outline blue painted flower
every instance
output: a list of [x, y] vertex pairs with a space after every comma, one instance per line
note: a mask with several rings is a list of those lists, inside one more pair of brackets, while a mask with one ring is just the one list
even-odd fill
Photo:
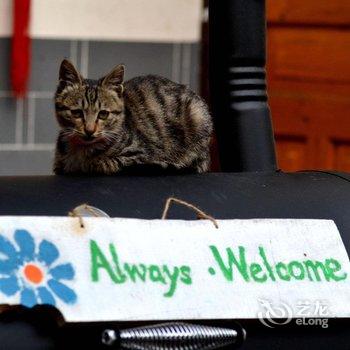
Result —
[[0, 292], [8, 296], [14, 296], [19, 293], [21, 304], [26, 306], [31, 307], [37, 304], [45, 304], [56, 305], [56, 298], [67, 304], [74, 304], [77, 299], [76, 293], [61, 281], [74, 279], [75, 271], [70, 263], [60, 264], [55, 264], [59, 256], [59, 251], [53, 243], [43, 239], [36, 250], [34, 239], [28, 231], [24, 230], [16, 230], [14, 236], [17, 247], [13, 244], [5, 237], [0, 234]]

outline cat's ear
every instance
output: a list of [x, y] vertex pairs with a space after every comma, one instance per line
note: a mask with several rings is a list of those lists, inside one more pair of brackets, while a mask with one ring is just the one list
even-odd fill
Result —
[[59, 73], [59, 80], [71, 84], [81, 84], [82, 82], [82, 78], [72, 63], [66, 59], [64, 59], [61, 64], [60, 66]]
[[103, 78], [101, 80], [101, 85], [115, 90], [122, 90], [122, 84], [124, 80], [124, 78], [125, 66], [122, 64], [117, 65], [112, 71]]

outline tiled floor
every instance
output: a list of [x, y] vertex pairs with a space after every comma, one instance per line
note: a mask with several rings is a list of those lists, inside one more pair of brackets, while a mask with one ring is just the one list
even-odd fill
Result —
[[101, 42], [50, 40], [33, 40], [32, 47], [32, 68], [28, 95], [26, 99], [17, 101], [11, 98], [9, 72], [10, 39], [1, 38], [0, 43], [0, 175], [27, 175], [50, 174], [54, 147], [57, 130], [53, 107], [53, 95], [57, 81], [59, 64], [64, 57], [72, 60], [83, 75], [92, 78], [100, 78], [120, 62], [126, 64], [126, 78], [150, 73], [161, 75], [190, 86], [196, 91], [198, 87], [198, 44], [179, 44], [141, 43]]

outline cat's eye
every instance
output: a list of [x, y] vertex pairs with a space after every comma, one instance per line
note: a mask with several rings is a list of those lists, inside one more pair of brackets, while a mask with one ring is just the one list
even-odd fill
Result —
[[84, 114], [82, 110], [80, 109], [75, 109], [70, 111], [72, 112], [71, 113], [73, 117], [78, 119], [79, 118], [83, 118], [84, 116]]
[[98, 117], [99, 119], [103, 120], [107, 119], [108, 115], [109, 117], [109, 112], [105, 110], [101, 110], [100, 112], [99, 110]]

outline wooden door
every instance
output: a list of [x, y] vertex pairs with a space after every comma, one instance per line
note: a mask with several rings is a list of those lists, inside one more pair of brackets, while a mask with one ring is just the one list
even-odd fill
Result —
[[274, 125], [279, 165], [281, 169], [288, 171], [307, 169], [329, 169], [350, 171], [350, 0], [267, 0], [268, 32], [268, 60], [269, 94]]

